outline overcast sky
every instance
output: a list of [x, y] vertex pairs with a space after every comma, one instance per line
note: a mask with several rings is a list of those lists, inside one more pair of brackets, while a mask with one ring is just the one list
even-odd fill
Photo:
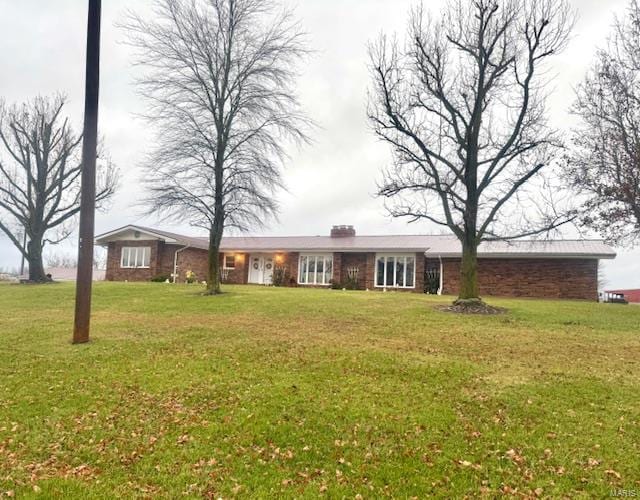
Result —
[[[359, 234], [420, 233], [433, 232], [429, 226], [388, 219], [381, 200], [372, 196], [382, 167], [390, 161], [389, 149], [376, 140], [368, 127], [365, 113], [366, 93], [369, 83], [366, 44], [382, 32], [403, 32], [412, 0], [299, 0], [290, 2], [308, 33], [310, 48], [316, 51], [302, 70], [299, 88], [303, 108], [320, 125], [313, 137], [313, 144], [293, 153], [285, 174], [288, 191], [279, 196], [282, 208], [280, 220], [264, 230], [263, 234], [284, 235], [304, 235], [327, 234], [332, 224], [354, 224]], [[34, 96], [62, 92], [70, 98], [67, 112], [79, 130], [82, 120], [87, 0], [0, 0], [0, 96], [10, 102], [21, 102]], [[121, 187], [110, 210], [97, 215], [96, 232], [101, 233], [129, 223], [158, 225], [158, 221], [142, 217], [134, 204], [141, 196], [139, 163], [150, 139], [143, 121], [134, 116], [145, 105], [135, 93], [129, 48], [122, 44], [122, 35], [114, 25], [127, 6], [145, 14], [150, 11], [151, 0], [105, 0], [103, 6], [100, 132], [113, 159], [122, 172]], [[554, 71], [557, 75], [549, 106], [555, 126], [565, 129], [569, 126], [567, 109], [573, 98], [573, 87], [580, 81], [593, 58], [596, 48], [604, 43], [615, 14], [625, 13], [626, 0], [572, 0], [579, 16], [569, 48], [555, 59]], [[619, 250], [618, 259], [604, 263], [610, 287], [640, 287], [640, 251]], [[17, 267], [20, 258], [7, 239], [0, 235], [0, 267]], [[61, 247], [61, 252], [72, 254], [75, 250], [75, 239]], [[431, 0], [424, 3], [427, 8], [437, 11], [444, 1]], [[171, 228], [187, 233], [194, 233], [187, 224]]]

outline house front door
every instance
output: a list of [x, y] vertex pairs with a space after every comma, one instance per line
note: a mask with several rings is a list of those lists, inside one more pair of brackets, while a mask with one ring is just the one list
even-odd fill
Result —
[[273, 276], [274, 261], [273, 256], [262, 254], [252, 254], [250, 258], [250, 267], [249, 271], [248, 282], [252, 284], [264, 284], [268, 285], [272, 284]]

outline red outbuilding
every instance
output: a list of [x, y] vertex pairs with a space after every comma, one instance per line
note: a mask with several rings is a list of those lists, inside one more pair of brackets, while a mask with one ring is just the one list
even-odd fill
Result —
[[607, 290], [606, 293], [619, 294], [623, 294], [626, 301], [630, 303], [640, 303], [640, 289], [628, 289], [626, 290]]

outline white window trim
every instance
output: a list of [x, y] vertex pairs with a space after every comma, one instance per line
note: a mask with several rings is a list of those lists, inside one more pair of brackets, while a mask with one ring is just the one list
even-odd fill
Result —
[[[150, 268], [150, 265], [144, 266], [145, 265], [138, 266], [134, 264], [138, 259], [138, 253], [140, 250], [143, 252], [142, 259], [144, 263], [144, 251], [148, 250], [149, 254], [148, 257], [149, 259], [149, 264], [151, 260], [151, 247], [147, 246], [123, 246], [121, 249], [121, 256], [120, 267], [126, 269], [146, 269]], [[124, 260], [125, 250], [127, 250], [130, 255], [131, 250], [135, 250], [133, 259], [134, 265], [124, 265]], [[131, 261], [131, 257], [129, 254], [129, 261]]]
[[[302, 286], [330, 286], [332, 281], [334, 272], [333, 263], [333, 253], [304, 253], [299, 255], [297, 278], [298, 284]], [[302, 267], [302, 258], [316, 257], [316, 271], [313, 272], [314, 280], [317, 279], [317, 258], [323, 258], [323, 274], [322, 272], [323, 280], [326, 276], [326, 269], [327, 261], [331, 261], [331, 275], [328, 282], [325, 283], [309, 282], [309, 267], [307, 264], [306, 277], [305, 282], [301, 282], [300, 279]]]
[[[236, 259], [237, 255], [235, 254], [230, 254], [224, 253], [223, 256], [223, 269], [233, 270], [236, 269]], [[226, 262], [227, 255], [228, 256], [230, 256], [234, 257], [234, 266], [232, 267], [227, 267]]]
[[[374, 288], [393, 289], [415, 289], [416, 283], [416, 275], [417, 261], [416, 254], [412, 253], [377, 253], [375, 258], [374, 275]], [[406, 262], [406, 258], [414, 258], [413, 277], [413, 286], [408, 286], [404, 285], [402, 286], [394, 285], [378, 284], [378, 261], [381, 257], [385, 259], [383, 282], [387, 283], [387, 268], [388, 270], [387, 260], [390, 256], [394, 258], [394, 269], [397, 269], [397, 262], [399, 258], [404, 258], [404, 267], [403, 282], [406, 283], [406, 273], [407, 269]]]

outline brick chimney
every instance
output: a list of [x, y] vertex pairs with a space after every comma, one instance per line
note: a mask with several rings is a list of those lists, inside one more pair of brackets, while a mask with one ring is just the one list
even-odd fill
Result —
[[334, 225], [331, 230], [330, 236], [333, 238], [349, 237], [353, 237], [356, 235], [356, 231], [352, 225]]

